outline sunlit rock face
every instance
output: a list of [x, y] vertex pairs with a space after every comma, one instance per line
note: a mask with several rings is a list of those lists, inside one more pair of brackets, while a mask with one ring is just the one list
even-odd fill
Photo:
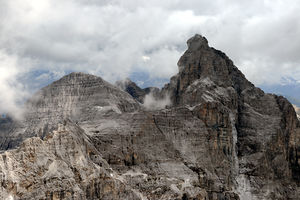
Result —
[[298, 119], [300, 118], [300, 108], [298, 106], [294, 105], [293, 105], [297, 115]]
[[196, 35], [187, 41], [188, 48], [178, 63], [179, 73], [171, 78], [171, 82], [161, 89], [142, 89], [132, 82], [118, 83], [119, 89], [98, 77], [81, 73], [72, 73], [42, 89], [30, 99], [26, 105], [27, 110], [22, 121], [14, 121], [10, 119], [0, 121], [1, 148], [6, 151], [1, 154], [0, 158], [1, 197], [19, 199], [185, 199], [209, 200], [296, 199], [300, 196], [300, 161], [299, 157], [300, 145], [300, 126], [294, 108], [285, 98], [267, 94], [249, 82], [228, 57], [220, 51], [210, 47], [206, 38]]

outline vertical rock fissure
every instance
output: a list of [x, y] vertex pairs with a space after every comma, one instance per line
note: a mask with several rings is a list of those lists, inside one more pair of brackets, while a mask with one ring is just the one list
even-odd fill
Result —
[[257, 198], [252, 194], [250, 181], [246, 175], [241, 173], [240, 174], [239, 161], [237, 148], [238, 136], [236, 125], [235, 127], [236, 122], [234, 114], [231, 111], [230, 116], [230, 120], [232, 128], [232, 133], [233, 143], [232, 147], [233, 157], [232, 167], [233, 171], [234, 183], [234, 192], [238, 194], [239, 198], [242, 200], [256, 200]]

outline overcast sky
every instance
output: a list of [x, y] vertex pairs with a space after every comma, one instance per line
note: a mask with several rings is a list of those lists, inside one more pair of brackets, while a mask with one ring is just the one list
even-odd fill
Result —
[[266, 85], [271, 88], [276, 85], [296, 85], [300, 83], [300, 5], [298, 0], [214, 0], [107, 0], [0, 0], [0, 113], [18, 110], [16, 104], [37, 88], [72, 71], [81, 71], [99, 75], [112, 83], [116, 80], [134, 76], [142, 86], [146, 78], [152, 80], [155, 85], [155, 80], [166, 80], [177, 72], [177, 61], [186, 48], [186, 40], [196, 33], [204, 35], [209, 41], [210, 45], [225, 52], [246, 76], [251, 81], [258, 85]]

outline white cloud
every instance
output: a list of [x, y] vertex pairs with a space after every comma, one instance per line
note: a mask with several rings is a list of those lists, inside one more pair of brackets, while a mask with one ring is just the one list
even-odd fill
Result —
[[151, 58], [148, 56], [142, 56], [143, 61], [146, 62], [150, 60]]
[[1, 93], [0, 102], [0, 113], [5, 113], [9, 114], [14, 117], [19, 118], [23, 117], [22, 116], [22, 109], [18, 108], [24, 98], [27, 94], [24, 89], [24, 86], [20, 83], [19, 83], [17, 79], [20, 72], [20, 69], [17, 68], [17, 58], [13, 56], [9, 55], [8, 55], [4, 52], [0, 51], [0, 89]]
[[152, 91], [150, 93], [145, 96], [143, 106], [148, 110], [158, 110], [165, 109], [166, 107], [171, 105], [171, 100], [169, 95], [168, 94], [166, 95], [162, 98], [156, 98]]
[[231, 0], [227, 1], [191, 0], [182, 1], [176, 0], [125, 0], [68, 0], [64, 1], [52, 0], [18, 0], [10, 1], [0, 0], [0, 50], [19, 62], [14, 66], [15, 73], [5, 70], [6, 78], [0, 82], [14, 82], [16, 76], [25, 76], [25, 72], [38, 70], [49, 71], [49, 74], [38, 75], [37, 80], [42, 81], [49, 77], [58, 78], [54, 74], [60, 75], [70, 71], [82, 71], [100, 75], [105, 79], [111, 82], [129, 76], [132, 72], [139, 71], [150, 73], [151, 78], [168, 78], [177, 72], [177, 61], [186, 48], [185, 41], [196, 33], [202, 34], [208, 38], [210, 45], [224, 51], [246, 75], [250, 80], [257, 84], [281, 84], [288, 78], [300, 82], [300, 20], [300, 5], [297, 1], [289, 0], [264, 1], [258, 0], [249, 1]]

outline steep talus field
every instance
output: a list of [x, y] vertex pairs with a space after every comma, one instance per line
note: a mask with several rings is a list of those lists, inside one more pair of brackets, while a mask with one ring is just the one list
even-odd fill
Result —
[[[19, 121], [8, 117], [0, 120], [0, 146], [3, 151], [0, 156], [0, 198], [17, 199], [133, 199], [147, 200], [154, 199], [203, 200], [300, 199], [300, 124], [293, 106], [283, 97], [265, 93], [248, 81], [228, 57], [224, 53], [209, 46], [205, 37], [196, 35], [187, 41], [188, 48], [178, 62], [179, 72], [160, 90], [156, 88], [142, 89], [129, 80], [118, 82], [116, 87], [98, 77], [82, 73], [72, 73], [42, 89], [33, 96], [25, 105], [24, 119]], [[152, 104], [147, 103], [151, 96]]]

